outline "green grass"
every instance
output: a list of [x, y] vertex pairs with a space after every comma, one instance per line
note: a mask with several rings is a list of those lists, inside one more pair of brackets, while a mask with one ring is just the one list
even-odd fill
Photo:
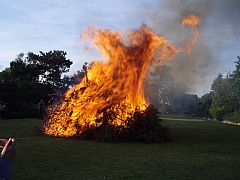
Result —
[[14, 166], [14, 170], [13, 179], [36, 180], [49, 179], [54, 180], [81, 179], [138, 179], [150, 180], [159, 179], [179, 180], [196, 179], [203, 180], [240, 179], [240, 127], [232, 125], [210, 122], [183, 117], [171, 116], [164, 117], [171, 128], [171, 142], [156, 144], [134, 143], [106, 143], [91, 141], [76, 140], [69, 138], [54, 138], [37, 134], [34, 128], [38, 125], [42, 125], [43, 121], [31, 119], [0, 121], [0, 138], [7, 138], [12, 137], [17, 139], [18, 145], [17, 157], [13, 160]]

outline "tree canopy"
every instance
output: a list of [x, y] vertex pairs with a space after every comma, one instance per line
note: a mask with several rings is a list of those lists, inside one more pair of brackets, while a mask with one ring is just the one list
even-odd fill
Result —
[[192, 105], [195, 101], [197, 98], [197, 96], [187, 94], [189, 87], [182, 83], [176, 83], [175, 78], [172, 73], [172, 68], [168, 66], [164, 65], [160, 66], [155, 66], [153, 70], [153, 71], [150, 72], [150, 77], [148, 77], [145, 83], [145, 88], [147, 99], [162, 112], [166, 111], [175, 112], [185, 112], [190, 110]]
[[36, 108], [36, 105], [40, 99], [44, 99], [46, 103], [50, 98], [48, 95], [56, 92], [56, 90], [65, 90], [74, 83], [74, 77], [65, 75], [63, 74], [69, 72], [72, 61], [66, 57], [67, 53], [63, 51], [57, 50], [45, 52], [40, 51], [39, 55], [32, 52], [28, 52], [27, 54], [21, 53], [10, 63], [10, 67], [0, 72], [0, 101], [8, 102], [10, 107], [12, 111], [17, 111], [21, 109], [29, 109]]
[[[240, 90], [239, 92], [240, 86], [240, 58], [238, 55], [237, 57], [237, 61], [235, 61], [236, 65], [235, 66], [236, 69], [232, 71], [232, 73], [227, 74], [225, 78], [220, 72], [218, 75], [213, 81], [213, 82], [211, 86], [211, 91], [210, 93], [203, 96], [200, 100], [201, 100], [198, 105], [195, 112], [200, 116], [210, 117], [211, 118], [215, 118], [221, 121], [222, 120], [229, 120], [231, 119], [226, 119], [226, 117], [230, 118], [229, 114], [240, 115]], [[204, 106], [206, 107], [204, 111], [200, 111], [202, 110]]]
[[50, 84], [52, 87], [57, 88], [63, 88], [65, 85], [64, 81], [62, 81], [62, 74], [68, 72], [69, 72], [72, 61], [66, 58], [67, 53], [63, 51], [55, 50], [54, 51], [50, 51], [45, 53], [41, 51], [39, 55], [34, 53], [30, 52], [26, 55], [22, 53], [19, 54], [15, 60], [10, 63], [10, 68], [14, 76], [20, 78], [29, 82], [29, 83], [38, 82], [45, 84]]

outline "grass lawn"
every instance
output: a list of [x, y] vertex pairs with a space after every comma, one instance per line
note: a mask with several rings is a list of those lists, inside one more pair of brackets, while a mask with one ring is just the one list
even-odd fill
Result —
[[240, 179], [240, 126], [210, 122], [182, 117], [172, 116], [163, 116], [171, 128], [171, 142], [156, 144], [132, 143], [106, 143], [91, 141], [85, 141], [63, 138], [54, 138], [37, 134], [34, 128], [38, 125], [42, 125], [43, 121], [35, 119], [20, 119], [0, 121], [0, 138], [7, 138], [12, 137], [17, 139], [18, 145], [17, 157], [13, 160], [14, 166], [14, 170], [13, 179], [23, 180], [41, 180], [45, 179], [52, 180], [96, 179], [130, 179], [159, 180], [163, 179], [176, 180], [185, 180], [189, 179], [210, 180], [235, 180]]

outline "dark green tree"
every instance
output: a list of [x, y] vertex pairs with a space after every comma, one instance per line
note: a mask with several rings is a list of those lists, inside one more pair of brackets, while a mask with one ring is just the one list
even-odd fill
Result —
[[44, 68], [45, 70], [42, 76], [43, 80], [43, 82], [51, 84], [54, 87], [59, 88], [63, 86], [65, 82], [60, 80], [62, 80], [62, 74], [70, 71], [70, 66], [72, 65], [72, 61], [66, 58], [67, 53], [63, 51], [53, 50], [55, 51], [50, 51], [46, 53], [42, 53], [44, 52], [40, 51], [39, 61], [40, 63]]
[[175, 79], [171, 72], [172, 72], [172, 68], [168, 66], [164, 65], [165, 66], [155, 66], [154, 70], [151, 72], [150, 73], [151, 77], [149, 81], [153, 94], [152, 100], [158, 101], [154, 104], [158, 104], [159, 102], [162, 104], [169, 104], [169, 94], [170, 94], [172, 90], [174, 85]]
[[43, 99], [46, 104], [51, 97], [47, 95], [55, 93], [53, 92], [60, 89], [65, 91], [72, 83], [72, 76], [63, 75], [68, 72], [72, 63], [69, 59], [66, 58], [67, 53], [63, 51], [54, 50], [56, 51], [50, 51], [46, 53], [40, 52], [40, 55], [29, 52], [26, 54], [20, 53], [15, 60], [10, 63], [10, 67], [1, 73], [0, 77], [1, 81], [1, 90], [9, 92], [1, 95], [5, 98], [10, 97], [5, 101], [12, 102], [11, 108], [16, 110], [14, 111], [22, 111], [25, 109], [28, 111], [33, 108], [37, 109], [37, 104], [40, 99]]
[[16, 100], [20, 97], [19, 96], [17, 92], [18, 92], [18, 88], [16, 83], [15, 82], [11, 73], [11, 69], [9, 68], [4, 68], [6, 69], [1, 72], [0, 73], [0, 100], [8, 103], [11, 107], [15, 105], [16, 104]]
[[67, 76], [63, 76], [63, 73], [69, 72], [72, 62], [68, 59], [66, 57], [67, 53], [63, 51], [56, 50], [43, 53], [41, 50], [39, 55], [29, 52], [26, 56], [22, 53], [20, 53], [16, 59], [10, 63], [10, 67], [13, 75], [17, 78], [28, 81], [28, 83], [39, 82], [45, 84], [49, 84], [55, 89], [64, 88], [68, 87], [68, 83], [67, 85], [66, 82], [68, 78]]
[[41, 69], [39, 64], [38, 61], [38, 56], [34, 54], [31, 52], [29, 52], [26, 56], [24, 53], [20, 53], [14, 61], [10, 62], [10, 66], [12, 75], [16, 78], [14, 79], [19, 79], [22, 81], [26, 81], [29, 83], [37, 82], [39, 81], [39, 77], [42, 73], [43, 70]]
[[147, 99], [149, 99], [150, 103], [154, 104], [160, 111], [165, 111], [184, 112], [188, 110], [189, 108], [189, 102], [191, 102], [196, 99], [192, 97], [189, 97], [186, 93], [189, 89], [185, 84], [177, 83], [175, 80], [175, 78], [172, 73], [172, 68], [168, 66], [164, 65], [162, 66], [155, 66], [154, 71], [150, 72], [150, 76], [146, 82], [145, 83], [145, 91], [147, 95]]
[[223, 120], [226, 115], [233, 112], [238, 111], [239, 111], [240, 105], [240, 90], [239, 92], [240, 86], [240, 58], [238, 55], [238, 61], [236, 61], [236, 66], [235, 64], [236, 69], [225, 78], [220, 74], [218, 76], [213, 82], [212, 87], [211, 85], [212, 93], [212, 103], [210, 108], [209, 111], [211, 115], [219, 120]]
[[199, 98], [194, 108], [193, 114], [195, 114], [195, 116], [199, 117], [203, 117], [212, 118], [211, 114], [210, 114], [209, 110], [212, 104], [212, 92], [211, 92], [209, 93], [208, 93]]
[[223, 76], [220, 72], [217, 77], [217, 78], [214, 79], [212, 84], [211, 87], [212, 92], [213, 91], [217, 89], [217, 87], [222, 85], [223, 81]]
[[234, 78], [232, 79], [240, 80], [240, 56], [237, 56], [237, 59], [239, 60], [235, 61], [236, 65], [235, 64], [236, 69], [231, 73], [233, 74], [230, 74], [230, 77]]

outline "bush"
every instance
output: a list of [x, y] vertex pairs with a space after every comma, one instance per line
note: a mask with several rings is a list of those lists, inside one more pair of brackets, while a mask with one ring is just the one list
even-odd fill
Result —
[[95, 121], [102, 122], [100, 126], [96, 127], [89, 127], [81, 134], [78, 137], [82, 139], [92, 140], [105, 141], [118, 141], [137, 142], [141, 142], [156, 143], [165, 142], [170, 140], [169, 133], [170, 129], [168, 125], [164, 123], [164, 121], [160, 119], [160, 113], [155, 109], [153, 105], [151, 105], [144, 111], [139, 111], [141, 110], [135, 112], [125, 120], [125, 125], [120, 126], [116, 125], [113, 125], [109, 122], [112, 122], [114, 117], [114, 112], [110, 111], [103, 113], [105, 114], [103, 118]]
[[37, 118], [38, 116], [38, 112], [37, 105], [33, 104], [26, 104], [18, 106], [18, 108], [12, 109], [10, 107], [9, 116], [8, 114], [8, 119], [16, 119], [33, 118]]
[[225, 115], [223, 119], [225, 121], [229, 121], [235, 123], [240, 123], [240, 111], [235, 111], [237, 112], [230, 113]]

